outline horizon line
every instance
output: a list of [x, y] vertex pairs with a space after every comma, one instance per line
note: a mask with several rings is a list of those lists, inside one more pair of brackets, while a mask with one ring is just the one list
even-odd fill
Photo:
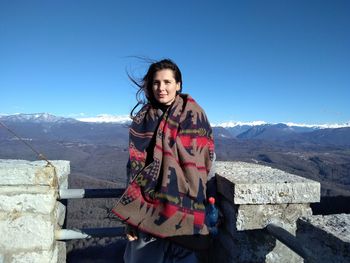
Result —
[[[37, 112], [35, 113], [14, 113], [10, 114], [6, 113], [0, 113], [0, 117], [4, 116], [27, 115], [41, 115], [46, 114], [58, 117], [75, 119], [79, 121], [86, 122], [113, 122], [117, 123], [119, 121], [124, 121], [131, 120], [129, 114], [113, 114], [103, 113], [95, 115], [96, 116], [87, 115], [84, 113], [74, 114], [58, 115], [46, 112]], [[273, 124], [271, 125], [280, 124], [284, 124], [288, 126], [311, 127], [332, 127], [330, 126], [339, 127], [350, 127], [350, 120], [343, 122], [339, 123], [339, 122], [312, 124], [307, 123], [291, 122], [268, 122], [260, 120], [250, 121], [243, 121], [227, 120], [229, 121], [215, 122], [210, 122], [213, 127], [221, 127], [225, 128], [227, 127], [242, 126], [246, 125], [251, 126], [256, 126], [268, 124]], [[103, 121], [103, 118], [110, 119], [107, 121]]]

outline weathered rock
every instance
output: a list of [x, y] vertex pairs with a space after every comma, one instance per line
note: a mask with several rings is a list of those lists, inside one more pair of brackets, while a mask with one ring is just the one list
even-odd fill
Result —
[[308, 204], [281, 204], [275, 205], [268, 204], [264, 205], [239, 205], [236, 221], [236, 227], [238, 231], [246, 230], [261, 229], [265, 228], [267, 224], [276, 221], [281, 222], [284, 226], [284, 227], [293, 232], [294, 232], [296, 226], [296, 222], [299, 217], [311, 215], [312, 213], [311, 209]]
[[58, 202], [56, 204], [56, 221], [59, 226], [62, 227], [65, 221], [66, 212], [66, 208], [62, 203]]
[[56, 242], [55, 246], [52, 249], [48, 250], [38, 250], [30, 252], [24, 252], [13, 255], [11, 257], [8, 261], [8, 262], [15, 263], [30, 263], [28, 262], [37, 263], [65, 263], [66, 261], [66, 254], [65, 256], [66, 251], [64, 242]]
[[238, 162], [216, 162], [216, 170], [220, 177], [218, 181], [218, 191], [222, 194], [229, 200], [233, 200], [234, 204], [266, 204], [297, 203], [305, 203], [320, 202], [320, 183], [304, 178], [276, 169], [266, 166], [248, 163]]
[[48, 185], [54, 187], [60, 185], [63, 187], [67, 187], [67, 180], [70, 170], [69, 161], [50, 161], [55, 166], [47, 166], [47, 163], [44, 161], [35, 161], [33, 162], [21, 160], [0, 160], [0, 185], [37, 185], [35, 186], [44, 185]]
[[0, 242], [0, 251], [14, 252], [17, 250], [34, 250], [38, 249], [43, 250], [49, 250], [54, 241], [54, 230], [55, 226], [53, 223], [50, 215], [40, 215], [22, 213], [15, 210], [9, 213], [0, 213], [0, 231], [1, 235]]
[[47, 214], [51, 213], [55, 206], [56, 202], [56, 190], [48, 186], [44, 186], [36, 187], [38, 186], [28, 187], [29, 186], [18, 187], [0, 186], [0, 211], [11, 211], [15, 210], [19, 212], [30, 212], [34, 213]]
[[48, 166], [46, 162], [42, 161], [31, 162], [22, 160], [0, 160], [0, 231], [1, 235], [0, 242], [0, 262], [12, 263], [17, 262], [33, 262], [54, 263], [58, 262], [63, 263], [66, 259], [66, 250], [64, 242], [56, 242], [54, 236], [55, 230], [64, 224], [65, 208], [61, 203], [57, 201], [58, 193], [58, 188], [68, 188], [68, 176], [70, 169], [68, 161], [51, 161], [52, 166]]

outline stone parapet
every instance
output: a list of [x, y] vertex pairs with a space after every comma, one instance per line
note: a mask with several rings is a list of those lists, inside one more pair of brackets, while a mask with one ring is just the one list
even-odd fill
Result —
[[277, 224], [294, 232], [295, 228], [295, 224], [299, 217], [311, 215], [312, 211], [308, 204], [266, 204], [264, 205], [240, 205], [237, 210], [236, 227], [237, 231], [261, 229], [265, 228], [267, 224], [277, 222]]
[[1, 235], [0, 242], [0, 262], [12, 263], [17, 262], [65, 262], [65, 244], [62, 242], [56, 242], [54, 236], [55, 230], [61, 227], [64, 221], [65, 213], [65, 206], [57, 201], [58, 188], [67, 188], [68, 184], [68, 175], [70, 171], [70, 166], [68, 161], [51, 161], [53, 166], [48, 166], [46, 162], [42, 161], [38, 161], [32, 162], [20, 160], [0, 160], [0, 231]]
[[68, 188], [68, 176], [70, 172], [70, 168], [69, 161], [50, 161], [54, 166], [47, 165], [47, 161], [36, 161], [32, 162], [23, 160], [0, 160], [0, 186], [23, 186], [27, 185], [32, 186], [40, 186], [38, 185], [49, 186], [55, 188], [59, 187]]
[[[261, 262], [275, 263], [280, 262], [303, 262], [303, 259], [279, 241], [266, 231], [266, 226], [271, 223], [282, 227], [294, 236], [310, 255], [317, 258], [317, 262], [350, 262], [350, 215], [313, 216], [308, 203], [320, 201], [320, 183], [272, 168], [254, 164], [239, 162], [216, 162], [216, 175], [218, 190], [217, 203], [224, 217], [211, 251], [208, 252], [208, 262], [248, 263]], [[54, 166], [49, 166], [43, 161], [32, 162], [17, 160], [0, 160], [0, 263], [20, 263], [25, 262], [62, 263], [66, 261], [66, 251], [64, 242], [55, 241], [55, 231], [61, 228], [64, 223], [66, 209], [64, 205], [57, 201], [58, 190], [68, 187], [69, 161], [51, 161]]]
[[217, 185], [220, 201], [221, 210], [224, 216], [224, 223], [220, 234], [219, 241], [225, 249], [225, 254], [229, 254], [227, 262], [303, 262], [302, 258], [266, 232], [265, 227], [270, 223], [274, 223], [281, 226], [295, 236], [296, 230], [296, 222], [299, 217], [312, 215], [309, 203], [314, 202], [319, 202], [320, 198], [320, 183], [300, 177], [280, 170], [265, 166], [255, 164], [240, 162], [216, 162]]
[[316, 257], [316, 262], [323, 263], [341, 263], [350, 262], [350, 214], [336, 214], [334, 215], [316, 215], [300, 218], [298, 221], [298, 226], [296, 235], [298, 240]]
[[233, 201], [234, 204], [278, 204], [311, 203], [320, 201], [320, 183], [315, 181], [311, 180], [270, 167], [255, 164], [240, 162], [217, 162], [215, 165], [219, 175], [220, 175], [220, 180], [218, 180], [218, 190], [229, 200]]

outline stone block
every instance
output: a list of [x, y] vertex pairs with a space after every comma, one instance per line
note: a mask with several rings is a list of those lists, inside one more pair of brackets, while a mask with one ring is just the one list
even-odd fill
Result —
[[47, 186], [30, 186], [32, 187], [24, 186], [21, 187], [17, 186], [0, 186], [0, 211], [9, 212], [15, 210], [20, 213], [24, 212], [28, 212], [44, 214], [50, 214], [53, 210], [55, 206], [57, 194], [55, 189], [51, 188]]
[[236, 228], [238, 231], [258, 229], [262, 229], [266, 227], [266, 225], [272, 222], [277, 221], [284, 228], [291, 232], [291, 230], [294, 231], [296, 227], [296, 222], [299, 217], [312, 215], [312, 211], [308, 204], [283, 204], [275, 205], [268, 204], [264, 205], [238, 205], [238, 211], [236, 221]]
[[220, 176], [217, 176], [218, 190], [224, 196], [235, 204], [270, 204], [293, 203], [311, 203], [320, 201], [320, 183], [315, 181], [311, 180], [266, 166], [241, 162], [216, 162], [216, 173]]
[[280, 241], [276, 240], [276, 244], [272, 251], [267, 254], [265, 259], [265, 263], [287, 262], [290, 263], [302, 263], [304, 262], [303, 258], [291, 250], [286, 246], [282, 243]]
[[57, 250], [56, 248], [57, 254], [57, 261], [54, 262], [57, 263], [55, 262], [59, 263], [66, 263], [66, 253], [67, 255], [66, 246], [66, 242], [60, 241], [56, 241], [56, 246]]
[[297, 222], [298, 227], [297, 232], [297, 238], [313, 255], [319, 263], [341, 263], [350, 262], [350, 214], [337, 214], [333, 215], [317, 215], [301, 218]]
[[65, 221], [66, 209], [66, 208], [62, 203], [58, 202], [56, 204], [56, 213], [55, 211], [56, 217], [56, 221], [59, 227], [62, 227]]
[[55, 251], [53, 250], [46, 251], [45, 249], [44, 251], [39, 251], [25, 252], [13, 254], [11, 258], [9, 263], [56, 263], [57, 261], [57, 255], [55, 255]]
[[54, 167], [46, 165], [48, 164], [44, 161], [36, 161], [32, 162], [23, 160], [0, 160], [0, 185], [48, 185], [52, 187], [58, 187], [58, 185], [62, 185], [64, 188], [67, 184], [67, 178], [70, 172], [70, 168], [69, 161], [51, 161]]
[[66, 247], [65, 242], [55, 242], [53, 248], [48, 250], [41, 250], [37, 249], [34, 251], [24, 251], [20, 250], [6, 256], [6, 258], [0, 256], [0, 263], [66, 263]]
[[24, 213], [19, 212], [15, 210], [9, 213], [0, 213], [0, 231], [1, 235], [0, 242], [0, 253], [6, 252], [7, 253], [18, 250], [48, 250], [52, 247], [54, 240], [54, 233], [56, 222], [54, 223], [51, 215], [47, 215]]

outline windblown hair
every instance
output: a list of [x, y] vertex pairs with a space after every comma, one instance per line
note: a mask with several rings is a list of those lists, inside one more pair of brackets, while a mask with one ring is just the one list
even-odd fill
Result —
[[[168, 69], [172, 70], [176, 81], [178, 84], [180, 81], [180, 90], [176, 92], [181, 94], [182, 88], [182, 77], [181, 72], [177, 65], [173, 61], [169, 59], [165, 59], [158, 61], [154, 62], [150, 65], [146, 74], [142, 79], [138, 80], [128, 74], [129, 79], [139, 88], [136, 94], [137, 103], [132, 110], [129, 117], [133, 118], [133, 114], [135, 110], [138, 106], [143, 104], [150, 103], [154, 105], [158, 103], [154, 97], [152, 89], [154, 77], [156, 72], [161, 70]], [[142, 98], [145, 97], [146, 101]]]

